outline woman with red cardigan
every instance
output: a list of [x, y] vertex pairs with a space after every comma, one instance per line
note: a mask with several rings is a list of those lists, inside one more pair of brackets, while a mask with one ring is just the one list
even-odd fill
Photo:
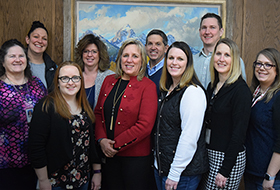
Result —
[[96, 120], [96, 129], [95, 134], [102, 151], [104, 159], [102, 171], [102, 189], [142, 190], [149, 188], [149, 184], [151, 169], [151, 139], [150, 135], [155, 121], [157, 110], [157, 93], [155, 84], [149, 79], [145, 77], [146, 63], [146, 56], [145, 49], [139, 40], [130, 39], [125, 41], [119, 51], [116, 63], [116, 74], [107, 76], [103, 83], [95, 110]]

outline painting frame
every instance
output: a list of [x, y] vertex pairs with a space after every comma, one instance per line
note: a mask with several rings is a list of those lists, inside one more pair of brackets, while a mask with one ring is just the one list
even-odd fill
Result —
[[[105, 1], [103, 0], [64, 0], [64, 52], [63, 56], [64, 55], [63, 59], [66, 60], [74, 60], [74, 49], [77, 42], [77, 3], [82, 2], [99, 2], [101, 3]], [[126, 4], [131, 3], [131, 4], [136, 3], [158, 4], [159, 6], [162, 4], [189, 4], [193, 6], [197, 5], [198, 6], [216, 6], [220, 7], [220, 14], [222, 19], [223, 27], [225, 30], [226, 28], [226, 21], [227, 15], [226, 4], [226, 0], [151, 0], [147, 1], [139, 0], [106, 0], [106, 2], [112, 2], [112, 4], [117, 3], [122, 3]], [[225, 36], [225, 31], [224, 34]]]

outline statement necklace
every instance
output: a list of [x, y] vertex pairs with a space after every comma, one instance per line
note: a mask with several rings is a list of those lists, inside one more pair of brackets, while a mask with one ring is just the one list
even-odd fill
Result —
[[113, 121], [115, 109], [115, 107], [117, 103], [123, 94], [124, 94], [125, 90], [125, 88], [118, 97], [116, 100], [117, 93], [121, 82], [121, 79], [120, 79], [115, 93], [114, 96], [113, 104], [112, 108], [112, 112], [110, 126], [110, 130], [114, 129], [113, 128]]

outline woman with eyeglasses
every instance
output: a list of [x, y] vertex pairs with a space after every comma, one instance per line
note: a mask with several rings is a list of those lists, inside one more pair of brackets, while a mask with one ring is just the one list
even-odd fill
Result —
[[106, 45], [103, 43], [99, 37], [92, 34], [87, 34], [79, 41], [75, 49], [75, 53], [76, 61], [80, 66], [82, 68], [87, 98], [93, 110], [95, 108], [98, 98], [101, 86], [106, 76], [110, 75], [115, 73], [109, 69], [110, 65], [109, 55], [108, 57], [107, 49]]
[[247, 161], [245, 175], [245, 189], [271, 189], [280, 190], [280, 176], [279, 172], [280, 168], [280, 90], [280, 80], [279, 76], [280, 74], [279, 70], [280, 66], [280, 54], [275, 48], [267, 48], [260, 51], [256, 56], [256, 60], [253, 64], [254, 71], [251, 88], [253, 96], [250, 121], [246, 139]]
[[237, 190], [239, 186], [240, 181], [245, 169], [246, 155], [244, 144], [245, 138], [250, 116], [251, 96], [250, 90], [246, 83], [242, 78], [241, 73], [240, 57], [238, 47], [235, 42], [227, 38], [219, 40], [214, 49], [210, 63], [211, 83], [208, 85], [207, 92], [210, 99], [208, 109], [206, 113], [206, 121], [207, 125], [206, 132], [206, 139], [210, 169], [205, 178], [206, 180], [204, 184], [205, 189], [214, 189]]
[[32, 111], [36, 103], [47, 94], [47, 90], [39, 78], [32, 76], [26, 50], [22, 44], [17, 39], [12, 39], [3, 43], [0, 50], [0, 189], [17, 189], [26, 190], [35, 189], [36, 185], [36, 176], [34, 171], [30, 164], [30, 161], [28, 157], [28, 133], [29, 125], [32, 115]]
[[[32, 120], [30, 124], [29, 139], [29, 147], [31, 163], [38, 177], [40, 189], [55, 190], [67, 189], [86, 190], [91, 182], [91, 189], [96, 190], [100, 188], [101, 182], [101, 167], [97, 153], [95, 144], [94, 129], [95, 116], [86, 98], [84, 87], [84, 83], [81, 70], [78, 64], [71, 62], [64, 62], [59, 65], [55, 74], [54, 83], [54, 90], [46, 97], [39, 102], [35, 107]], [[91, 180], [89, 173], [92, 168], [95, 172]]]

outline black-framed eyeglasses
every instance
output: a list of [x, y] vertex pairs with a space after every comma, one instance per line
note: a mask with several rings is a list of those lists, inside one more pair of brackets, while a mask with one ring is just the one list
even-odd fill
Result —
[[275, 67], [277, 66], [269, 63], [263, 63], [255, 61], [253, 64], [255, 68], [261, 68], [263, 65], [264, 69], [269, 70], [273, 67]]
[[93, 54], [97, 54], [98, 52], [98, 50], [84, 50], [83, 53], [85, 54], [89, 54], [91, 52]]
[[68, 83], [70, 80], [71, 78], [72, 82], [77, 83], [81, 80], [81, 76], [74, 76], [70, 78], [71, 77], [66, 76], [62, 76], [57, 79], [59, 79], [64, 83]]

